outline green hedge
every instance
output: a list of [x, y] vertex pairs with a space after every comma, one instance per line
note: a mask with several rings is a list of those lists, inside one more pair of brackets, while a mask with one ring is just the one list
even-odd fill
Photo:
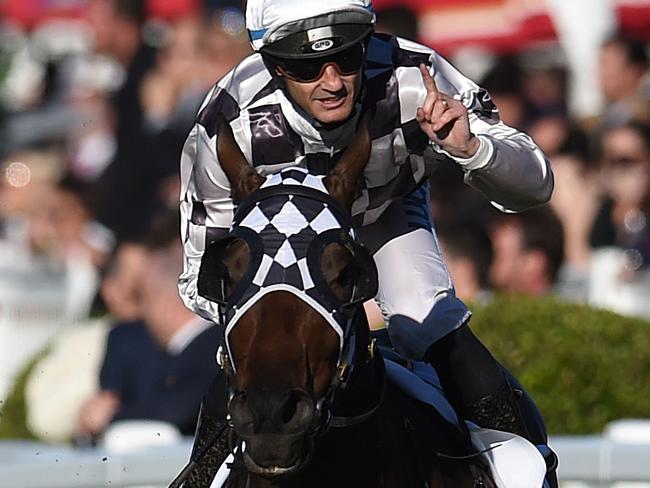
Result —
[[521, 296], [500, 296], [486, 306], [471, 306], [474, 313], [472, 329], [502, 363], [510, 369], [536, 400], [545, 417], [550, 434], [577, 434], [601, 432], [607, 422], [621, 418], [650, 418], [650, 323], [578, 305], [566, 304], [550, 298], [534, 299]]
[[[498, 359], [513, 372], [534, 397], [545, 417], [550, 432], [556, 434], [600, 433], [607, 422], [621, 418], [650, 418], [650, 323], [580, 306], [563, 303], [550, 298], [534, 299], [526, 297], [499, 296], [487, 306], [471, 306], [474, 313], [472, 328]], [[24, 382], [31, 365], [20, 377], [0, 413], [0, 437], [31, 437], [24, 420]]]

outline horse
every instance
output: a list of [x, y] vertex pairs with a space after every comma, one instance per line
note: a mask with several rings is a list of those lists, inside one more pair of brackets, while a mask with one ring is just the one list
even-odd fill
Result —
[[467, 433], [443, 419], [434, 408], [411, 398], [387, 381], [384, 358], [369, 330], [362, 303], [377, 293], [377, 273], [371, 254], [355, 240], [350, 212], [359, 180], [370, 155], [368, 116], [364, 116], [339, 162], [323, 178], [293, 167], [264, 178], [249, 164], [236, 143], [228, 122], [223, 118], [218, 121], [217, 153], [221, 165], [229, 180], [236, 209], [230, 234], [207, 247], [200, 266], [197, 287], [199, 295], [220, 304], [220, 321], [225, 327], [225, 346], [219, 351], [219, 361], [228, 379], [230, 422], [237, 439], [226, 487], [230, 488], [305, 487], [405, 488], [470, 488], [495, 486], [487, 468], [467, 444]]

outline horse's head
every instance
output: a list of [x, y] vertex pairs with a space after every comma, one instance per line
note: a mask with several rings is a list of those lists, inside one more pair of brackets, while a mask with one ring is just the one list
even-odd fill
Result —
[[229, 409], [236, 432], [246, 443], [244, 456], [249, 470], [266, 477], [287, 475], [300, 469], [308, 459], [314, 434], [327, 420], [330, 399], [352, 365], [354, 324], [362, 315], [362, 302], [374, 296], [377, 288], [377, 276], [372, 256], [354, 240], [350, 220], [350, 210], [359, 178], [369, 157], [370, 141], [365, 117], [354, 139], [334, 169], [325, 177], [314, 176], [301, 169], [291, 168], [264, 179], [252, 168], [241, 153], [226, 122], [220, 122], [218, 149], [219, 160], [230, 181], [237, 208], [229, 236], [210, 245], [204, 254], [199, 275], [198, 290], [201, 295], [220, 304], [221, 320], [225, 327], [225, 349], [222, 355], [231, 390]]

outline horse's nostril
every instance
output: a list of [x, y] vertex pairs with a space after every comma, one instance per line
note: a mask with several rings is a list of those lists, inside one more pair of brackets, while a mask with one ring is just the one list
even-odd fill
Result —
[[262, 433], [269, 434], [290, 435], [301, 434], [307, 431], [311, 425], [314, 413], [314, 403], [312, 399], [303, 389], [286, 389], [270, 391], [250, 390], [245, 391], [239, 391], [233, 397], [230, 403], [230, 411], [233, 424], [239, 435], [244, 437]]
[[284, 424], [289, 423], [296, 415], [299, 404], [303, 398], [301, 394], [297, 391], [293, 391], [289, 393], [285, 402], [281, 409], [281, 417]]
[[282, 422], [286, 424], [295, 416], [298, 400], [297, 396], [295, 394], [291, 393], [283, 406], [280, 410]]
[[298, 433], [307, 429], [311, 423], [313, 415], [313, 402], [310, 396], [304, 391], [295, 389], [288, 392], [277, 411], [282, 429], [285, 433], [293, 432]]

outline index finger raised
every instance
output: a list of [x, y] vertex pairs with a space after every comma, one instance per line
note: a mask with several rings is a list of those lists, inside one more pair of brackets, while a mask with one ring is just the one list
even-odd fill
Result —
[[438, 92], [437, 86], [427, 67], [422, 62], [419, 67], [421, 72], [424, 84], [427, 91], [429, 93], [437, 94]]

